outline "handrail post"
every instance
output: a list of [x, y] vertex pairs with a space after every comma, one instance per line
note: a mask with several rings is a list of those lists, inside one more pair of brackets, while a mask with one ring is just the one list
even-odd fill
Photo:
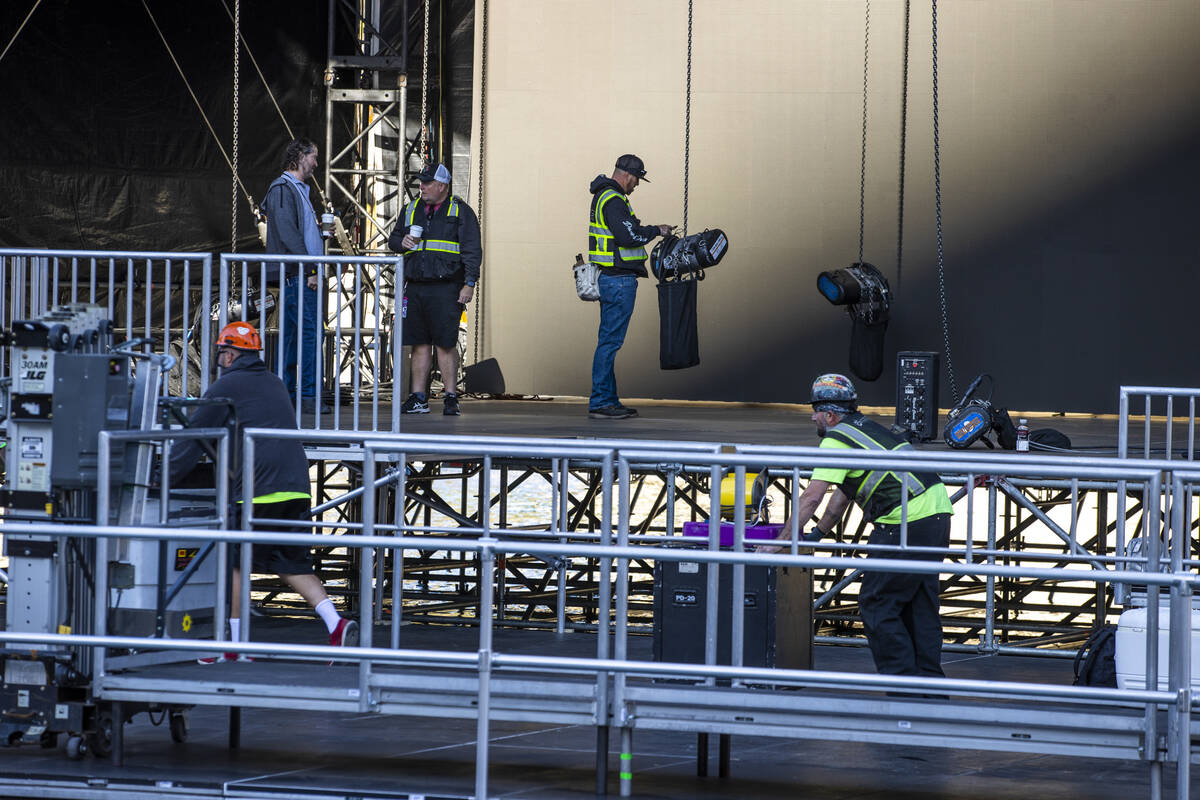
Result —
[[[374, 593], [372, 583], [374, 569], [375, 547], [362, 547], [359, 551], [359, 585], [360, 646], [372, 647], [373, 607]], [[363, 484], [366, 489], [362, 497], [362, 535], [374, 536], [376, 517], [376, 492], [375, 484], [377, 449], [367, 443], [363, 449]], [[364, 658], [359, 661], [358, 677], [359, 681], [359, 710], [364, 713], [371, 710], [370, 683], [372, 669], [370, 660]]]
[[480, 635], [478, 657], [477, 740], [476, 754], [475, 799], [487, 800], [490, 724], [490, 684], [493, 643], [493, 600], [494, 582], [493, 578], [495, 539], [486, 535], [480, 540], [481, 546], [479, 557], [480, 613]]
[[[102, 637], [107, 635], [107, 620], [109, 541], [108, 536], [101, 536], [96, 539], [94, 579], [95, 603], [93, 624], [95, 635]], [[110, 522], [111, 482], [110, 468], [111, 462], [111, 435], [109, 431], [100, 431], [98, 439], [97, 509], [97, 525], [108, 526]], [[106, 647], [98, 644], [94, 649], [93, 660], [93, 694], [98, 688], [99, 682], [105, 675]]]

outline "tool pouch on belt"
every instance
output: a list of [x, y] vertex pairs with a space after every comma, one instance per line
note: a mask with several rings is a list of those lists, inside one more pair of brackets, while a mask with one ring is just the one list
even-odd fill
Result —
[[597, 283], [598, 273], [598, 267], [590, 262], [583, 262], [581, 254], [577, 254], [576, 261], [573, 267], [577, 295], [583, 301], [598, 301], [600, 296]]

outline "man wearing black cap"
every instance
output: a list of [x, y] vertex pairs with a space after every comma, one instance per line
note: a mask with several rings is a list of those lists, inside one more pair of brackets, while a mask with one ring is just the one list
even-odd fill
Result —
[[450, 193], [451, 174], [443, 164], [427, 164], [420, 174], [420, 196], [405, 208], [402, 217], [389, 238], [389, 248], [404, 253], [405, 307], [403, 326], [403, 345], [412, 346], [411, 373], [412, 391], [402, 406], [402, 413], [430, 413], [426, 393], [435, 349], [445, 389], [443, 414], [458, 417], [460, 410], [457, 395], [457, 348], [460, 317], [479, 279], [482, 254], [480, 227], [475, 213], [462, 199]]
[[647, 277], [645, 265], [648, 256], [645, 246], [655, 238], [670, 233], [674, 225], [642, 225], [633, 212], [628, 197], [642, 180], [647, 180], [643, 161], [633, 153], [618, 157], [612, 177], [598, 175], [589, 186], [592, 198], [589, 220], [589, 261], [599, 268], [597, 281], [600, 297], [600, 322], [592, 369], [592, 385], [588, 415], [591, 419], [620, 419], [638, 416], [636, 410], [622, 405], [617, 394], [614, 367], [616, 354], [623, 344], [634, 306], [637, 288], [636, 279]]

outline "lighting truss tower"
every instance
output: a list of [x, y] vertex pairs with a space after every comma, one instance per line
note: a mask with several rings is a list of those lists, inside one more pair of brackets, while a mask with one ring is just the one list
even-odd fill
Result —
[[[331, 243], [331, 252], [365, 255], [388, 254], [387, 241], [407, 199], [405, 188], [409, 156], [415, 148], [405, 137], [406, 120], [408, 37], [407, 31], [408, 5], [416, 0], [329, 0], [327, 62], [324, 74], [326, 109], [326, 133], [323, 157], [328, 200], [346, 228]], [[359, 334], [372, 330], [374, 310], [378, 306], [388, 331], [397, 293], [394, 275], [384, 273], [377, 284], [366, 283], [355, 298], [353, 280], [344, 275], [328, 305], [342, 335], [336, 337], [335, 366], [330, 377], [345, 387], [356, 362], [361, 366], [360, 386], [376, 386], [392, 378], [388, 365], [373, 363], [374, 342]]]

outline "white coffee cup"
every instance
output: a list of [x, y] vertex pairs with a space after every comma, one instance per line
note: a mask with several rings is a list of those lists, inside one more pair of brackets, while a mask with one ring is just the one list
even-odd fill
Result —
[[419, 240], [422, 236], [423, 232], [423, 227], [418, 225], [412, 225], [410, 229], [409, 235], [415, 240]]

